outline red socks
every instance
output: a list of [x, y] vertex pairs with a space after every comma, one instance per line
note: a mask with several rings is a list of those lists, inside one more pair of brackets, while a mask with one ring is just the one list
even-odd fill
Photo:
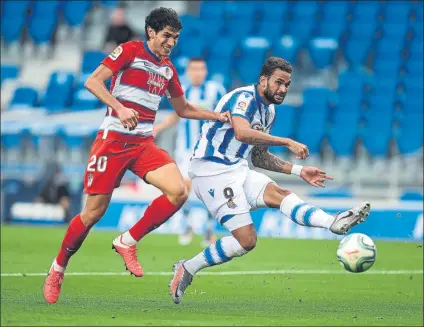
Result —
[[81, 219], [80, 214], [77, 214], [70, 222], [64, 238], [62, 244], [61, 248], [58, 255], [56, 259], [57, 264], [63, 267], [66, 267], [70, 258], [80, 247], [89, 232], [90, 228], [87, 228], [83, 223]]
[[143, 217], [129, 230], [130, 235], [134, 238], [134, 240], [138, 241], [144, 236], [153, 230], [157, 228], [171, 217], [174, 213], [178, 211], [180, 207], [178, 207], [171, 203], [165, 195], [162, 195], [154, 200], [148, 207], [145, 212]]

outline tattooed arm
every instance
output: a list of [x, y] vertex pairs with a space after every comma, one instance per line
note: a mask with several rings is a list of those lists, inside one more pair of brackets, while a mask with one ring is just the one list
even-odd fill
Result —
[[291, 169], [292, 171], [293, 164], [287, 161], [281, 159], [274, 155], [268, 151], [268, 147], [262, 146], [254, 146], [251, 153], [251, 158], [252, 164], [256, 167], [271, 171], [288, 174], [291, 174]]

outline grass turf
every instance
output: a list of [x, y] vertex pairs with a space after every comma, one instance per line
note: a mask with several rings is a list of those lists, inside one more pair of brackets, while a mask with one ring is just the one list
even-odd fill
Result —
[[[333, 325], [423, 325], [423, 279], [421, 274], [371, 274], [372, 271], [389, 270], [423, 270], [422, 243], [376, 241], [377, 251], [377, 261], [370, 271], [360, 274], [296, 274], [238, 275], [198, 275], [188, 289], [180, 305], [175, 305], [168, 294], [168, 286], [171, 276], [149, 275], [139, 278], [128, 276], [65, 276], [61, 297], [56, 305], [47, 305], [42, 294], [44, 276], [28, 277], [1, 277], [1, 325], [169, 325]], [[336, 260], [337, 241], [278, 239], [261, 238], [254, 252], [223, 265], [210, 268], [204, 271], [298, 270], [343, 270]], [[65, 228], [49, 227], [1, 226], [1, 273], [41, 273], [47, 271], [60, 245]], [[124, 271], [122, 259], [111, 250], [111, 241], [117, 232], [93, 230], [80, 250], [70, 261], [68, 272], [120, 272]], [[156, 235], [148, 235], [139, 245], [139, 258], [146, 272], [171, 272], [171, 266], [178, 259], [191, 257], [201, 250], [199, 237], [188, 247], [179, 246], [175, 235]]]

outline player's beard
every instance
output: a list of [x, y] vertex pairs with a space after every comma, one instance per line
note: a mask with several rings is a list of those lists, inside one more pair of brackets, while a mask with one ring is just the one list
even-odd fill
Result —
[[275, 98], [276, 93], [272, 93], [268, 86], [268, 84], [264, 91], [264, 96], [270, 103], [277, 104], [277, 105], [282, 103], [284, 100], [287, 93], [287, 92], [282, 93], [278, 94], [280, 95], [282, 99], [281, 101], [277, 101]]

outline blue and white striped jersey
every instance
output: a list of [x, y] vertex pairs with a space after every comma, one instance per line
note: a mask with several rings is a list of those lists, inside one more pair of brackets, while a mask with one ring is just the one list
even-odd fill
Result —
[[[231, 124], [217, 121], [215, 122], [207, 122], [202, 127], [201, 136], [194, 149], [192, 159], [201, 159], [230, 166], [246, 160], [253, 146], [237, 141]], [[219, 102], [215, 110], [217, 112], [223, 112], [230, 111], [233, 116], [239, 116], [247, 119], [250, 123], [252, 128], [260, 130], [269, 134], [275, 119], [275, 108], [273, 104], [267, 105], [263, 102], [258, 93], [254, 84], [249, 86], [238, 88], [225, 95]]]
[[[226, 91], [224, 87], [220, 83], [213, 81], [206, 81], [203, 85], [199, 86], [186, 85], [182, 85], [183, 89], [184, 89], [187, 100], [205, 109], [214, 110], [219, 100], [225, 95]], [[203, 121], [180, 118], [177, 131], [178, 135], [176, 143], [176, 152], [181, 154], [189, 152], [192, 153], [192, 151], [199, 138]]]

